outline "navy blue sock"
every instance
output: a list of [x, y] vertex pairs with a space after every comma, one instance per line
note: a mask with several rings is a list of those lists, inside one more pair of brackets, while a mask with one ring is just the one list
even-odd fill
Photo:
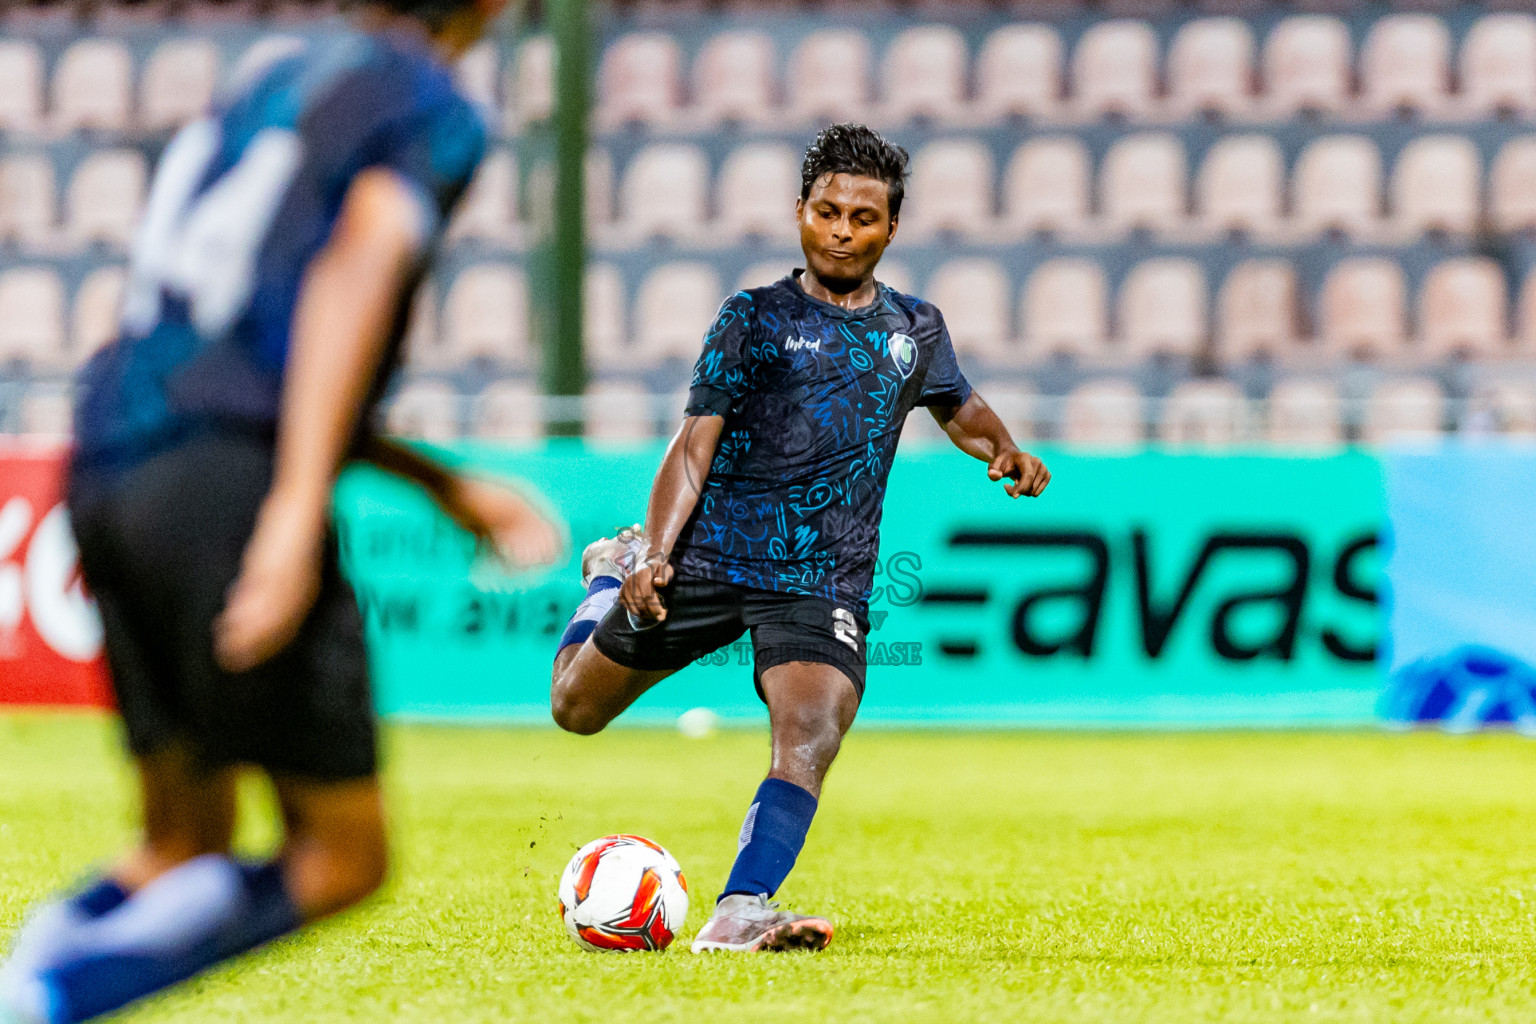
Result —
[[194, 859], [154, 880], [110, 913], [75, 930], [48, 962], [38, 965], [37, 976], [47, 1003], [46, 1018], [54, 1024], [76, 1024], [120, 1007], [190, 977], [215, 964], [263, 944], [297, 928], [303, 921], [284, 885], [280, 867], [274, 863], [243, 865], [223, 856], [211, 855]]
[[130, 893], [112, 878], [105, 877], [95, 881], [68, 898], [67, 902], [84, 918], [93, 919], [101, 917], [115, 909], [129, 898]]
[[738, 854], [721, 898], [736, 894], [773, 896], [793, 868], [817, 809], [817, 799], [804, 789], [786, 781], [770, 778], [761, 784], [741, 830]]
[[594, 577], [588, 587], [586, 597], [577, 608], [566, 628], [557, 648], [557, 652], [571, 645], [585, 642], [595, 630], [602, 617], [609, 611], [617, 600], [622, 582], [615, 577], [599, 575]]

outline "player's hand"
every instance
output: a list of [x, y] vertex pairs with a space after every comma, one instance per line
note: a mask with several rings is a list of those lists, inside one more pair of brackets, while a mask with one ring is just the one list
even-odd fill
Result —
[[556, 563], [565, 546], [562, 530], [524, 497], [508, 487], [491, 481], [469, 477], [458, 477], [442, 501], [443, 512], [510, 567], [520, 569]]
[[988, 477], [995, 481], [1008, 478], [1011, 482], [1004, 486], [1006, 491], [1013, 499], [1023, 495], [1038, 497], [1045, 489], [1052, 476], [1041, 460], [1034, 456], [1016, 449], [1012, 449], [999, 454], [990, 461], [988, 468]]
[[225, 608], [214, 624], [214, 653], [220, 666], [231, 673], [249, 671], [284, 649], [296, 636], [320, 592], [329, 505], [322, 499], [301, 500], [273, 493], [263, 502], [253, 534], [247, 544], [239, 575], [228, 591]]
[[669, 585], [673, 578], [674, 571], [666, 555], [660, 552], [649, 552], [623, 582], [619, 599], [624, 608], [637, 619], [659, 622], [667, 618], [667, 609], [658, 590]]

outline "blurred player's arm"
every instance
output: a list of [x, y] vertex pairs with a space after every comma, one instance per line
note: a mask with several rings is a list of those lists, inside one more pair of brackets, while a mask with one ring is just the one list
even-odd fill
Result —
[[661, 620], [666, 618], [666, 608], [656, 589], [671, 583], [674, 572], [669, 560], [677, 539], [694, 510], [713, 460], [723, 428], [724, 418], [718, 415], [687, 416], [670, 443], [653, 483], [645, 523], [646, 548], [635, 570], [625, 580], [619, 599], [628, 611], [644, 619]]
[[988, 464], [988, 475], [993, 480], [1009, 479], [1004, 488], [1011, 497], [1038, 496], [1050, 482], [1050, 473], [1041, 460], [1019, 449], [1005, 426], [977, 391], [973, 390], [960, 406], [931, 406], [929, 410], [957, 448]]
[[508, 485], [451, 470], [401, 442], [374, 436], [366, 440], [358, 456], [391, 474], [413, 481], [425, 489], [442, 511], [483, 545], [514, 566], [544, 565], [556, 561], [564, 546], [561, 530], [529, 500]]

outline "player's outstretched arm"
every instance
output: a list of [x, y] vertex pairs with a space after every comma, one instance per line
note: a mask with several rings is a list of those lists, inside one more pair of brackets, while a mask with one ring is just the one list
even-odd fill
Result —
[[957, 407], [932, 407], [931, 412], [954, 444], [963, 451], [988, 464], [988, 476], [994, 480], [1009, 479], [1005, 489], [1012, 498], [1024, 495], [1038, 497], [1050, 482], [1051, 474], [1040, 459], [1018, 449], [1007, 429], [988, 404], [973, 390], [963, 404]]
[[246, 549], [241, 570], [215, 628], [215, 650], [220, 663], [229, 671], [245, 671], [273, 656], [292, 640], [318, 594], [333, 485], [355, 436], [361, 411], [383, 355], [401, 291], [428, 236], [428, 215], [416, 190], [392, 171], [376, 168], [361, 172], [349, 187], [330, 239], [308, 268], [295, 310], [278, 427], [273, 481]]
[[506, 483], [453, 471], [409, 446], [390, 439], [374, 437], [366, 441], [359, 456], [377, 467], [422, 486], [446, 515], [499, 558], [517, 568], [555, 563], [565, 548], [563, 530], [526, 497]]
[[720, 415], [687, 416], [670, 443], [653, 483], [645, 523], [647, 546], [638, 566], [626, 579], [620, 594], [620, 603], [637, 617], [658, 621], [666, 618], [666, 608], [657, 590], [671, 582], [674, 573], [669, 561], [673, 547], [696, 506], [716, 451], [725, 420]]

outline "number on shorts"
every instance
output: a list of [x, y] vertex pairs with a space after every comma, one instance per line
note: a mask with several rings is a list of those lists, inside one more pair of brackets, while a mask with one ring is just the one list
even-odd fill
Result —
[[858, 651], [858, 626], [849, 610], [842, 608], [836, 608], [833, 613], [834, 637], [847, 644], [856, 652]]

